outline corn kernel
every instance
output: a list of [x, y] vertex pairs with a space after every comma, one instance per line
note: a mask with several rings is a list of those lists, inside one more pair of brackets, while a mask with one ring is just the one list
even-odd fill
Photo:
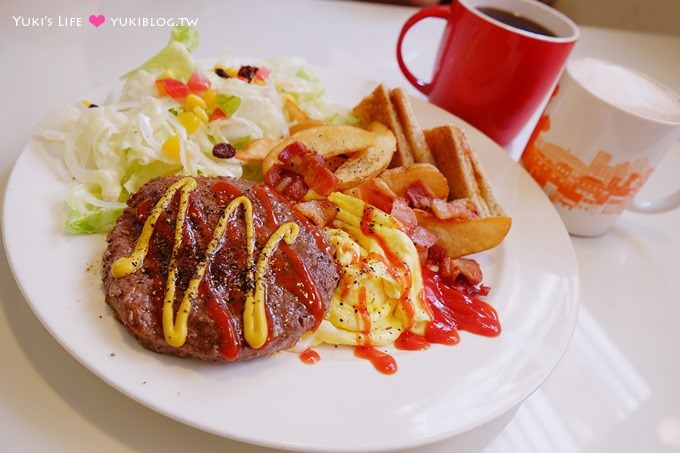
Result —
[[174, 135], [166, 139], [162, 146], [162, 150], [163, 154], [167, 157], [178, 161], [180, 157], [180, 138], [178, 135]]
[[193, 111], [196, 106], [200, 107], [204, 109], [206, 108], [206, 104], [204, 100], [198, 96], [194, 94], [189, 94], [186, 98], [185, 102], [184, 107], [186, 111]]
[[[213, 69], [213, 71], [217, 74], [222, 77], [226, 76], [230, 78], [234, 78], [238, 76], [238, 69], [233, 67], [225, 67], [221, 65], [215, 65]], [[224, 74], [220, 74], [221, 71]]]
[[209, 89], [205, 91], [203, 95], [203, 99], [205, 103], [205, 107], [203, 107], [207, 110], [212, 110], [215, 106], [215, 102], [217, 97], [217, 93], [213, 90]]
[[181, 113], [177, 116], [177, 120], [182, 124], [187, 131], [188, 134], [192, 134], [199, 128], [202, 123], [201, 122], [195, 113], [191, 112], [185, 112], [187, 111]]
[[199, 106], [196, 106], [192, 111], [196, 116], [199, 120], [205, 123], [209, 122], [209, 118], [207, 114], [203, 108]]

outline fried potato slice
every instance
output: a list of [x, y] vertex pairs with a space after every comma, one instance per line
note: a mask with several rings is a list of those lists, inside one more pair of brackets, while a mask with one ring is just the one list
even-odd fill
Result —
[[312, 119], [302, 109], [295, 101], [294, 99], [289, 96], [286, 96], [284, 102], [284, 108], [288, 115], [290, 121], [300, 123], [308, 121]]
[[379, 178], [385, 181], [389, 187], [397, 196], [402, 197], [406, 196], [406, 190], [414, 183], [421, 180], [425, 185], [429, 187], [437, 198], [448, 199], [449, 191], [449, 186], [446, 177], [433, 165], [425, 163], [418, 163], [386, 170], [379, 175]]
[[375, 122], [370, 125], [369, 129], [376, 134], [376, 141], [374, 145], [369, 147], [364, 151], [356, 154], [343, 163], [334, 173], [340, 182], [339, 189], [345, 189], [356, 186], [364, 181], [377, 176], [387, 168], [396, 149], [396, 140], [394, 135], [386, 126], [381, 123]]
[[326, 125], [302, 130], [281, 141], [280, 143], [270, 150], [263, 163], [263, 171], [266, 173], [274, 164], [278, 163], [278, 156], [281, 151], [289, 145], [295, 142], [300, 142], [309, 148], [314, 150], [325, 158], [332, 157], [338, 155], [355, 153], [367, 149], [375, 144], [377, 139], [376, 134], [369, 131], [351, 126], [339, 125]]
[[303, 121], [293, 125], [289, 129], [289, 134], [292, 135], [305, 129], [326, 125], [326, 123], [320, 120], [308, 119], [310, 120]]
[[309, 148], [314, 150], [326, 159], [341, 155], [347, 155], [348, 159], [334, 172], [340, 181], [340, 189], [349, 188], [369, 178], [375, 177], [387, 167], [396, 149], [396, 141], [392, 132], [385, 126], [380, 123], [373, 123], [368, 130], [352, 126], [342, 125], [326, 125], [304, 129], [283, 140], [271, 149], [264, 159], [263, 164], [263, 170], [265, 174], [274, 164], [278, 163], [278, 155], [286, 147], [295, 142], [300, 142]]
[[352, 113], [359, 121], [359, 125], [363, 127], [367, 127], [373, 122], [379, 122], [384, 124], [392, 131], [395, 136], [397, 145], [397, 149], [390, 166], [395, 167], [414, 163], [414, 159], [412, 153], [410, 145], [400, 121], [397, 113], [390, 99], [390, 92], [384, 84], [379, 84], [372, 93], [365, 97], [353, 108]]
[[271, 149], [275, 147], [281, 140], [263, 139], [257, 139], [252, 141], [245, 147], [236, 151], [236, 157], [243, 162], [248, 164], [251, 163], [261, 163], [267, 155]]
[[419, 209], [414, 209], [419, 225], [424, 227], [438, 238], [437, 244], [445, 249], [450, 257], [455, 258], [490, 249], [500, 244], [507, 234], [511, 225], [511, 218], [506, 216], [485, 217], [465, 220], [452, 219], [444, 220], [439, 219], [432, 214]]

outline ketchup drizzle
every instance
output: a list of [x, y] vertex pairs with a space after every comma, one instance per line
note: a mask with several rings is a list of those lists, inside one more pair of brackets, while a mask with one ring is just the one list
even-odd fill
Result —
[[225, 303], [210, 284], [204, 278], [199, 287], [199, 292], [207, 302], [207, 307], [213, 320], [219, 328], [220, 334], [220, 353], [227, 361], [232, 361], [238, 358], [241, 349], [238, 331], [233, 324], [233, 319], [230, 315]]
[[254, 188], [255, 193], [258, 199], [262, 204], [264, 208], [267, 215], [266, 220], [268, 226], [273, 229], [279, 227], [279, 222], [274, 211], [270, 200], [271, 192], [260, 185], [256, 185]]
[[432, 322], [435, 326], [431, 334], [434, 340], [439, 335], [446, 337], [444, 332], [454, 330], [463, 330], [483, 336], [494, 337], [500, 334], [501, 328], [497, 313], [493, 307], [477, 298], [466, 294], [444, 283], [437, 274], [424, 266], [422, 270], [426, 296], [425, 301], [429, 306], [435, 318]]
[[[306, 301], [315, 319], [315, 323], [312, 330], [316, 330], [322, 321], [324, 314], [323, 306], [320, 294], [299, 254], [289, 245], [282, 242], [278, 246], [284, 251], [289, 262], [292, 266], [302, 286], [297, 294], [300, 299]], [[294, 276], [289, 271], [288, 276]], [[300, 288], [296, 284], [294, 288]]]
[[320, 359], [320, 355], [314, 350], [311, 347], [306, 349], [300, 354], [300, 360], [304, 363], [309, 365], [317, 363]]
[[355, 312], [355, 315], [357, 319], [357, 324], [362, 326], [361, 332], [364, 336], [364, 344], [368, 346], [371, 344], [371, 321], [367, 306], [366, 294], [366, 290], [365, 286], [361, 286], [359, 289], [358, 299]]
[[[374, 214], [376, 207], [368, 206], [364, 208], [360, 222], [360, 228], [362, 233], [377, 241], [384, 252], [391, 265], [387, 266], [389, 272], [396, 280], [402, 282], [403, 291], [400, 300], [401, 305], [404, 310], [407, 320], [405, 327], [406, 331], [413, 326], [415, 313], [415, 308], [412, 302], [408, 298], [412, 283], [411, 273], [408, 267], [394, 252], [389, 246], [382, 236], [375, 233], [374, 228]], [[397, 274], [395, 267], [397, 267], [401, 270], [401, 274]]]
[[[285, 254], [290, 264], [293, 268], [299, 280], [292, 279], [293, 273], [286, 273], [286, 278], [280, 277], [285, 273], [277, 272], [277, 282], [292, 292], [294, 292], [299, 299], [308, 303], [311, 312], [315, 319], [315, 323], [312, 330], [316, 330], [320, 324], [324, 315], [323, 304], [317, 287], [312, 280], [310, 275], [303, 261], [298, 253], [289, 245], [282, 242], [278, 246]], [[273, 208], [270, 198], [274, 194], [264, 186], [257, 184], [254, 188], [255, 195], [262, 204], [266, 214], [266, 221], [268, 226], [273, 229], [278, 227], [279, 221]], [[316, 227], [306, 229], [314, 233], [319, 234]], [[315, 234], [316, 245], [319, 246], [319, 241]], [[324, 248], [328, 246], [324, 238], [323, 243]], [[302, 223], [298, 217], [294, 215], [295, 218]], [[291, 212], [295, 213], [294, 208]], [[282, 269], [273, 269], [279, 271]]]
[[427, 338], [413, 333], [409, 331], [404, 331], [397, 339], [394, 344], [397, 349], [404, 350], [423, 350], [429, 348], [431, 342]]
[[394, 358], [390, 355], [371, 346], [356, 346], [354, 354], [356, 357], [368, 360], [374, 367], [378, 371], [384, 374], [388, 374], [388, 375], [396, 373], [397, 369], [397, 364]]

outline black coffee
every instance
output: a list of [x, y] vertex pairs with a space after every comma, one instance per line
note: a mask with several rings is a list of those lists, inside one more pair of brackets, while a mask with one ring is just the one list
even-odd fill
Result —
[[534, 33], [552, 37], [557, 37], [554, 33], [545, 27], [527, 18], [511, 12], [492, 7], [478, 7], [477, 9], [484, 14], [492, 18], [510, 26], [516, 28]]

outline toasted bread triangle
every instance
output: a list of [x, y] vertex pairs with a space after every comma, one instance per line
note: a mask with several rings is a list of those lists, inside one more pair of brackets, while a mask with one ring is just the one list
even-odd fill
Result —
[[416, 163], [421, 163], [436, 164], [425, 138], [423, 132], [416, 118], [407, 93], [403, 88], [395, 88], [390, 91], [390, 99], [397, 114], [406, 138], [409, 143], [413, 158]]
[[475, 177], [480, 194], [485, 201], [491, 216], [506, 216], [506, 212], [497, 201], [492, 188], [475, 152], [469, 152], [468, 155], [474, 171]]
[[412, 164], [414, 161], [410, 146], [400, 122], [399, 117], [392, 104], [389, 93], [384, 84], [380, 84], [375, 88], [373, 92], [361, 100], [359, 104], [352, 110], [353, 115], [358, 119], [361, 127], [366, 128], [373, 122], [379, 122], [384, 124], [391, 129], [395, 136], [397, 143], [397, 150], [394, 154], [389, 167], [393, 167]]
[[447, 179], [450, 189], [450, 198], [454, 199], [463, 198], [469, 198], [476, 206], [481, 217], [506, 215], [496, 200], [491, 187], [474, 152], [471, 147], [465, 134], [461, 129], [453, 125], [444, 125], [428, 130], [424, 130], [424, 134], [438, 167]]

